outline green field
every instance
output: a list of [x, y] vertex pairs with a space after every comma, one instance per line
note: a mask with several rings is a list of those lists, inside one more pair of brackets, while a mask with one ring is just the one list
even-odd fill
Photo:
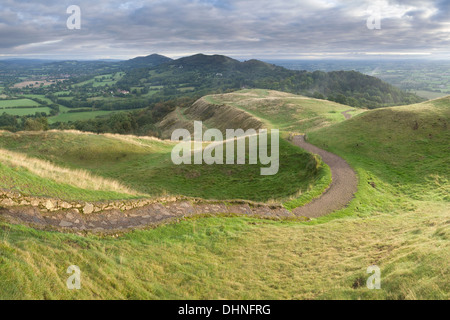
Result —
[[32, 100], [28, 99], [15, 99], [11, 100], [0, 100], [0, 108], [15, 107], [33, 107], [38, 106], [40, 105], [36, 102]]
[[81, 112], [74, 112], [70, 113], [66, 111], [70, 110], [72, 109], [66, 108], [65, 107], [65, 112], [62, 112], [55, 116], [51, 117], [48, 118], [48, 122], [51, 124], [58, 122], [65, 122], [81, 120], [86, 120], [95, 119], [96, 117], [103, 116], [110, 114], [118, 111], [107, 111], [99, 110], [101, 111]]
[[310, 141], [319, 147], [323, 147], [347, 159], [353, 166], [358, 168], [360, 177], [376, 183], [377, 187], [374, 191], [374, 198], [364, 200], [365, 205], [372, 202], [381, 202], [380, 195], [375, 196], [380, 189], [388, 195], [394, 196], [398, 193], [402, 195], [395, 206], [401, 205], [403, 200], [406, 207], [411, 199], [425, 201], [450, 201], [450, 187], [449, 183], [450, 171], [448, 164], [448, 143], [450, 139], [450, 133], [447, 127], [447, 123], [450, 118], [450, 99], [449, 97], [416, 105], [380, 109], [360, 115], [343, 123], [313, 132], [309, 136]]
[[[448, 244], [450, 233], [445, 207], [433, 206], [431, 210], [422, 206], [413, 211], [400, 214], [383, 213], [363, 218], [355, 217], [335, 220], [324, 224], [315, 225], [287, 222], [276, 222], [245, 218], [211, 218], [192, 220], [147, 231], [136, 231], [118, 238], [85, 237], [32, 230], [24, 227], [0, 224], [1, 261], [0, 268], [0, 299], [242, 299], [449, 299], [448, 265], [449, 255]], [[367, 267], [375, 263], [382, 269], [382, 290], [368, 290], [365, 286]], [[82, 290], [66, 290], [67, 266], [77, 264], [82, 272]]]
[[[43, 104], [42, 105], [30, 99], [38, 99], [47, 102], [49, 105], [54, 103], [44, 95], [30, 94], [22, 95], [28, 99], [0, 100], [0, 115], [4, 112], [11, 115], [22, 116], [34, 115], [37, 112], [41, 113], [44, 112], [49, 116], [51, 109]], [[49, 124], [53, 124], [59, 122], [70, 122], [94, 119], [97, 117], [105, 116], [114, 112], [118, 112], [121, 110], [108, 111], [110, 110], [99, 110], [83, 112], [67, 112], [70, 110], [76, 110], [58, 104], [60, 112], [55, 116], [48, 117]], [[73, 97], [61, 97], [60, 99], [70, 100]], [[22, 108], [27, 106], [31, 108]], [[148, 93], [152, 95], [152, 92]]]
[[[364, 112], [347, 121], [339, 118], [340, 105], [331, 116], [327, 105], [318, 105], [316, 115], [305, 109], [305, 124], [298, 119], [299, 108], [290, 117], [268, 116], [268, 106], [257, 112], [267, 123], [295, 130], [308, 132], [309, 141], [345, 158], [359, 174], [359, 189], [348, 208], [309, 222], [268, 221], [241, 217], [215, 217], [192, 219], [151, 230], [136, 231], [117, 237], [81, 236], [33, 230], [26, 227], [0, 223], [0, 299], [62, 299], [328, 299], [450, 299], [450, 232], [448, 151], [450, 111], [450, 97], [411, 106], [386, 108]], [[1, 147], [45, 159], [71, 168], [84, 167], [99, 175], [118, 179], [142, 190], [152, 190], [145, 177], [155, 168], [155, 189], [172, 186], [183, 193], [189, 193], [189, 187], [199, 194], [207, 192], [212, 196], [218, 181], [216, 193], [229, 197], [235, 191], [242, 195], [259, 197], [286, 191], [275, 176], [271, 186], [254, 181], [245, 186], [249, 179], [245, 172], [237, 172], [238, 180], [220, 174], [220, 169], [198, 169], [201, 179], [193, 182], [186, 175], [188, 168], [174, 168], [166, 165], [166, 145], [136, 138], [133, 143], [117, 143], [104, 136], [50, 133], [18, 136], [11, 134], [0, 136]], [[294, 183], [305, 164], [299, 162], [303, 153], [283, 142], [282, 149], [290, 163], [284, 168], [289, 171], [282, 178], [283, 184]], [[67, 267], [74, 264], [82, 269], [82, 289], [71, 291], [66, 289]], [[377, 264], [381, 270], [381, 290], [366, 289], [367, 268]], [[309, 116], [318, 117], [317, 128], [313, 126]], [[248, 106], [244, 101], [234, 101], [242, 107]], [[214, 174], [218, 179], [207, 181]], [[249, 92], [257, 97], [261, 92]], [[263, 107], [270, 102], [261, 100]], [[273, 108], [280, 108], [276, 100]], [[208, 190], [199, 189], [208, 185]]]
[[1, 109], [0, 107], [0, 114], [7, 113], [7, 114], [20, 116], [33, 115], [37, 112], [41, 113], [44, 112], [48, 114], [49, 113], [51, 109], [47, 107], [37, 107], [35, 108], [27, 108], [7, 109]]
[[10, 166], [0, 163], [0, 175], [3, 179], [0, 183], [0, 188], [17, 191], [26, 194], [42, 197], [49, 197], [70, 200], [76, 200], [83, 199], [86, 201], [94, 201], [122, 199], [137, 198], [127, 194], [114, 192], [97, 191], [78, 188], [72, 185], [65, 183], [59, 183], [52, 180], [46, 179], [38, 175], [31, 173], [27, 168]]
[[411, 92], [421, 97], [428, 99], [435, 99], [447, 96], [449, 94], [445, 93], [442, 93], [429, 91], [423, 90], [409, 90], [409, 92]]
[[[6, 113], [11, 115], [22, 116], [33, 115], [37, 112], [41, 113], [44, 112], [48, 114], [51, 109], [47, 107], [43, 106], [36, 102], [30, 99], [13, 99], [9, 100], [0, 100], [0, 114]], [[37, 95], [25, 95], [26, 97], [35, 98], [41, 98], [45, 100], [51, 101], [47, 99], [43, 96]], [[23, 108], [25, 107], [31, 107], [29, 108]]]
[[89, 80], [75, 84], [74, 83], [73, 87], [79, 87], [87, 85], [91, 85], [94, 87], [102, 87], [115, 85], [123, 76], [124, 74], [119, 72], [114, 74], [109, 74], [97, 76]]
[[28, 98], [37, 99], [47, 102], [49, 104], [53, 104], [52, 100], [49, 100], [51, 99], [45, 97], [45, 95], [29, 94], [24, 94], [23, 96]]

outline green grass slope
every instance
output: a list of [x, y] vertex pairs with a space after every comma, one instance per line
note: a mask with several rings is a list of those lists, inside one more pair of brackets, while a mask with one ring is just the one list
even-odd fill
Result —
[[[221, 200], [230, 199], [241, 199], [265, 202], [274, 200], [279, 201], [288, 201], [301, 197], [310, 198], [312, 194], [320, 193], [326, 186], [329, 179], [329, 170], [319, 164], [317, 170], [312, 171], [307, 168], [316, 167], [316, 158], [283, 140], [280, 145], [280, 169], [278, 174], [273, 176], [260, 176], [261, 164], [253, 165], [173, 165], [171, 158], [171, 152], [176, 143], [153, 139], [123, 138], [107, 135], [85, 134], [66, 132], [21, 133], [14, 134], [3, 132], [0, 136], [0, 148], [25, 154], [31, 157], [48, 161], [58, 166], [75, 170], [83, 169], [97, 176], [114, 180], [129, 188], [150, 196], [179, 195]], [[9, 188], [19, 180], [4, 171], [5, 177], [0, 183], [0, 187]], [[35, 194], [36, 186], [32, 184], [27, 186], [23, 183], [15, 187], [26, 193]], [[48, 196], [55, 194], [49, 191]]]
[[[450, 234], [445, 206], [431, 211], [422, 209], [398, 215], [387, 214], [355, 219], [337, 219], [326, 224], [310, 225], [288, 222], [264, 221], [246, 218], [210, 218], [186, 221], [152, 230], [136, 231], [117, 238], [82, 237], [74, 235], [37, 231], [28, 228], [0, 223], [0, 299], [326, 299], [450, 299], [448, 243]], [[365, 285], [368, 276], [365, 269], [376, 263], [381, 269], [381, 290], [368, 290]], [[69, 266], [74, 264], [81, 268], [81, 290], [68, 290], [65, 283], [70, 275], [65, 272]]]
[[354, 202], [349, 211], [365, 208], [368, 212], [372, 212], [374, 208], [398, 211], [404, 208], [412, 208], [414, 201], [439, 202], [449, 202], [450, 187], [449, 183], [450, 171], [448, 164], [450, 152], [449, 148], [450, 134], [449, 128], [450, 116], [450, 97], [414, 105], [380, 109], [364, 113], [345, 122], [310, 133], [309, 138], [310, 142], [337, 154], [346, 159], [357, 171], [360, 177], [359, 200]]
[[2, 178], [0, 182], [0, 188], [3, 189], [16, 191], [26, 195], [31, 195], [39, 197], [48, 197], [67, 200], [102, 201], [103, 200], [117, 200], [135, 198], [139, 197], [128, 194], [111, 191], [93, 190], [77, 187], [68, 183], [59, 183], [53, 180], [44, 178], [41, 176], [32, 173], [24, 167], [16, 166], [9, 166], [0, 162], [0, 177]]
[[[310, 141], [345, 158], [356, 170], [360, 179], [359, 189], [349, 207], [326, 217], [305, 223], [219, 217], [190, 220], [152, 230], [135, 231], [117, 238], [90, 236], [85, 237], [39, 231], [0, 222], [0, 298], [61, 299], [103, 298], [166, 299], [443, 299], [450, 299], [450, 217], [448, 193], [448, 178], [450, 99], [445, 98], [416, 105], [368, 111], [344, 122], [331, 123], [308, 133]], [[82, 290], [68, 291], [65, 285], [68, 277], [66, 269], [75, 263], [82, 270]], [[367, 268], [375, 264], [381, 268], [381, 290], [366, 289]], [[9, 148], [26, 150], [24, 141], [9, 139]]]
[[345, 117], [341, 113], [348, 110], [350, 114], [355, 115], [365, 111], [348, 106], [325, 100], [320, 100], [272, 90], [254, 89], [247, 89], [225, 94], [206, 96], [195, 103], [192, 107], [177, 110], [162, 122], [160, 126], [164, 132], [167, 128], [171, 129], [177, 126], [182, 127], [192, 125], [194, 119], [204, 121], [205, 126], [219, 129], [228, 128], [258, 128], [262, 127], [278, 129], [284, 131], [307, 132], [344, 121]]

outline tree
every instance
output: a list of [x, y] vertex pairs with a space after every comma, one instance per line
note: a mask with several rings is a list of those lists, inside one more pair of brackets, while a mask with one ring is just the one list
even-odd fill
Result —
[[41, 118], [34, 118], [36, 119], [29, 118], [25, 120], [25, 122], [24, 129], [27, 131], [45, 131], [49, 129], [47, 118], [43, 117], [39, 117]]

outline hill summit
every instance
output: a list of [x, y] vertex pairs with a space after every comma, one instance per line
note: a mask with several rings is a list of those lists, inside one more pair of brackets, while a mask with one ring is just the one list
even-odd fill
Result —
[[[356, 107], [373, 108], [416, 103], [423, 101], [420, 97], [403, 91], [377, 78], [353, 71], [324, 72], [320, 71], [311, 72], [291, 70], [261, 61], [253, 59], [244, 62], [222, 55], [211, 55], [198, 54], [174, 60], [169, 60], [160, 64], [143, 68], [130, 70], [117, 84], [121, 89], [128, 90], [134, 87], [148, 88], [155, 87], [162, 87], [166, 90], [164, 94], [173, 96], [190, 93], [200, 96], [213, 93], [217, 93], [245, 88], [257, 88], [275, 90], [328, 100]], [[163, 58], [156, 61], [163, 62]]]

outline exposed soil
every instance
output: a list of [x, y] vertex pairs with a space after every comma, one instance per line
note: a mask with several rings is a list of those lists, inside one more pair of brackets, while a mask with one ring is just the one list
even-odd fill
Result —
[[354, 171], [345, 160], [336, 155], [326, 151], [306, 142], [304, 134], [293, 137], [293, 143], [298, 146], [312, 153], [320, 155], [325, 163], [330, 167], [332, 176], [332, 182], [329, 187], [320, 197], [301, 207], [297, 208], [292, 211], [296, 216], [314, 217], [318, 217], [326, 215], [343, 208], [351, 201], [357, 189], [358, 181], [356, 174]]
[[347, 120], [351, 118], [352, 116], [352, 115], [348, 113], [354, 110], [348, 110], [346, 111], [345, 111], [341, 113], [345, 118]]

